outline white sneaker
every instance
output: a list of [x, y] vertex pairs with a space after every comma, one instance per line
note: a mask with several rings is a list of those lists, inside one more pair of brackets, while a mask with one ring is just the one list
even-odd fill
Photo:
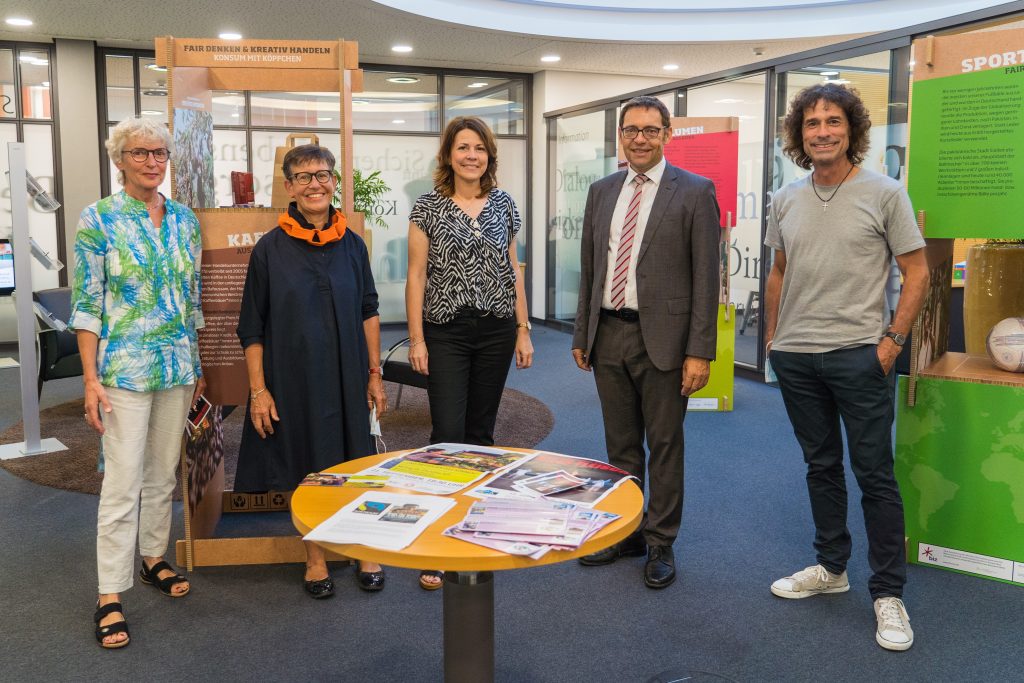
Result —
[[794, 599], [800, 599], [819, 594], [836, 593], [849, 591], [849, 585], [846, 572], [836, 575], [832, 574], [819, 564], [800, 571], [790, 576], [775, 581], [771, 586], [771, 592], [780, 597]]
[[893, 597], [885, 597], [874, 600], [874, 608], [877, 620], [876, 642], [883, 648], [895, 651], [904, 651], [910, 648], [914, 641], [914, 637], [907, 611], [901, 599]]

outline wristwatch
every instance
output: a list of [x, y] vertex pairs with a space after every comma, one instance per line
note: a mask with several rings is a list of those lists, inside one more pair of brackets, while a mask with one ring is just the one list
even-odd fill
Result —
[[528, 321], [524, 322], [518, 322], [516, 325], [517, 329], [520, 328], [524, 328], [528, 331], [532, 330], [532, 324]]
[[884, 334], [884, 337], [890, 338], [896, 345], [901, 347], [906, 343], [907, 337], [900, 333], [890, 330]]

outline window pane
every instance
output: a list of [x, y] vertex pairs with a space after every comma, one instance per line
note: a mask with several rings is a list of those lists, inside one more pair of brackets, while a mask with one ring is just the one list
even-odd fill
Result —
[[327, 129], [339, 129], [339, 95], [335, 93], [303, 92], [252, 92], [250, 96], [251, 106], [251, 125], [256, 126], [285, 127], [306, 130], [322, 128]]
[[19, 65], [21, 73], [22, 105], [22, 114], [24, 118], [33, 119], [52, 119], [49, 53], [41, 50], [19, 50]]
[[245, 131], [214, 129], [213, 134], [213, 157], [215, 168], [215, 195], [218, 206], [230, 206], [233, 202], [233, 196], [231, 186], [231, 172], [247, 172], [248, 151]]
[[[17, 128], [14, 123], [0, 123], [0, 196], [9, 198], [10, 190], [10, 179], [8, 173], [9, 168], [8, 143], [18, 141]], [[4, 210], [0, 210], [0, 238], [10, 238], [13, 227], [13, 222], [10, 204], [5, 200]]]
[[0, 118], [13, 118], [17, 116], [16, 107], [16, 102], [14, 80], [14, 57], [13, 50], [9, 49], [0, 49]]
[[132, 56], [106, 55], [105, 62], [107, 112], [108, 122], [118, 122], [135, 114], [133, 60]]
[[498, 181], [500, 188], [506, 191], [512, 196], [521, 217], [522, 225], [517, 237], [517, 254], [520, 262], [525, 262], [527, 256], [526, 251], [528, 228], [531, 219], [526, 205], [527, 183], [526, 171], [527, 167], [527, 141], [518, 139], [502, 139], [497, 140], [499, 164]]
[[736, 190], [736, 212], [729, 246], [730, 272], [730, 302], [736, 304], [735, 362], [757, 367], [759, 348], [757, 314], [760, 310], [759, 300], [762, 210], [763, 205], [764, 113], [765, 74], [757, 75], [703, 87], [688, 89], [687, 115], [693, 117], [737, 117], [739, 121], [739, 136]]
[[365, 176], [377, 171], [390, 188], [371, 212], [387, 225], [383, 228], [368, 215], [366, 226], [372, 233], [371, 263], [379, 299], [381, 322], [405, 322], [406, 316], [404, 292], [408, 268], [407, 240], [410, 210], [416, 199], [433, 188], [432, 175], [438, 140], [435, 136], [356, 135], [353, 141], [353, 166]]
[[244, 93], [237, 91], [212, 91], [213, 121], [215, 126], [242, 126], [246, 124], [245, 105]]
[[367, 130], [436, 132], [440, 130], [439, 115], [438, 77], [428, 74], [364, 71], [364, 92], [353, 93], [353, 128], [360, 130]]
[[550, 148], [554, 158], [554, 177], [550, 179], [553, 194], [550, 205], [554, 213], [548, 217], [548, 262], [551, 269], [548, 274], [549, 299], [548, 304], [549, 315], [557, 320], [573, 321], [576, 311], [580, 279], [580, 254], [582, 229], [585, 206], [590, 185], [617, 169], [617, 156], [611, 116], [607, 110], [582, 115], [562, 117], [549, 124], [549, 132], [553, 126]]
[[140, 58], [138, 64], [141, 93], [140, 101], [141, 107], [140, 114], [144, 117], [167, 123], [168, 118], [167, 111], [167, 71], [165, 67], [157, 67], [153, 58]]
[[526, 131], [523, 100], [523, 81], [518, 79], [511, 80], [489, 77], [446, 76], [445, 81], [445, 115], [447, 120], [457, 116], [476, 116], [482, 118], [492, 129], [495, 134], [524, 135]]

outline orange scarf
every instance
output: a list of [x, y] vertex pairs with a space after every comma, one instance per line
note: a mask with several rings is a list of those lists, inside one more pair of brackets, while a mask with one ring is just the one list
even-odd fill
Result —
[[[332, 210], [329, 225], [321, 230], [305, 228], [296, 217], [287, 212], [279, 215], [278, 224], [285, 233], [294, 238], [302, 240], [314, 246], [322, 246], [340, 240], [343, 236], [347, 228], [347, 222], [344, 216], [340, 212]], [[308, 225], [308, 221], [303, 221]]]

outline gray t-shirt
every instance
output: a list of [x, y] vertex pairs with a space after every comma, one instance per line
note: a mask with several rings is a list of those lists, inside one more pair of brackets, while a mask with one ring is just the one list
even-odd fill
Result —
[[[909, 198], [900, 182], [869, 170], [861, 169], [840, 187], [825, 210], [812, 188], [809, 175], [782, 188], [773, 196], [765, 242], [768, 247], [785, 253], [786, 265], [773, 350], [816, 353], [878, 342], [890, 321], [885, 292], [892, 257], [924, 247], [925, 243], [917, 226]], [[836, 188], [818, 185], [818, 195], [828, 198]]]

